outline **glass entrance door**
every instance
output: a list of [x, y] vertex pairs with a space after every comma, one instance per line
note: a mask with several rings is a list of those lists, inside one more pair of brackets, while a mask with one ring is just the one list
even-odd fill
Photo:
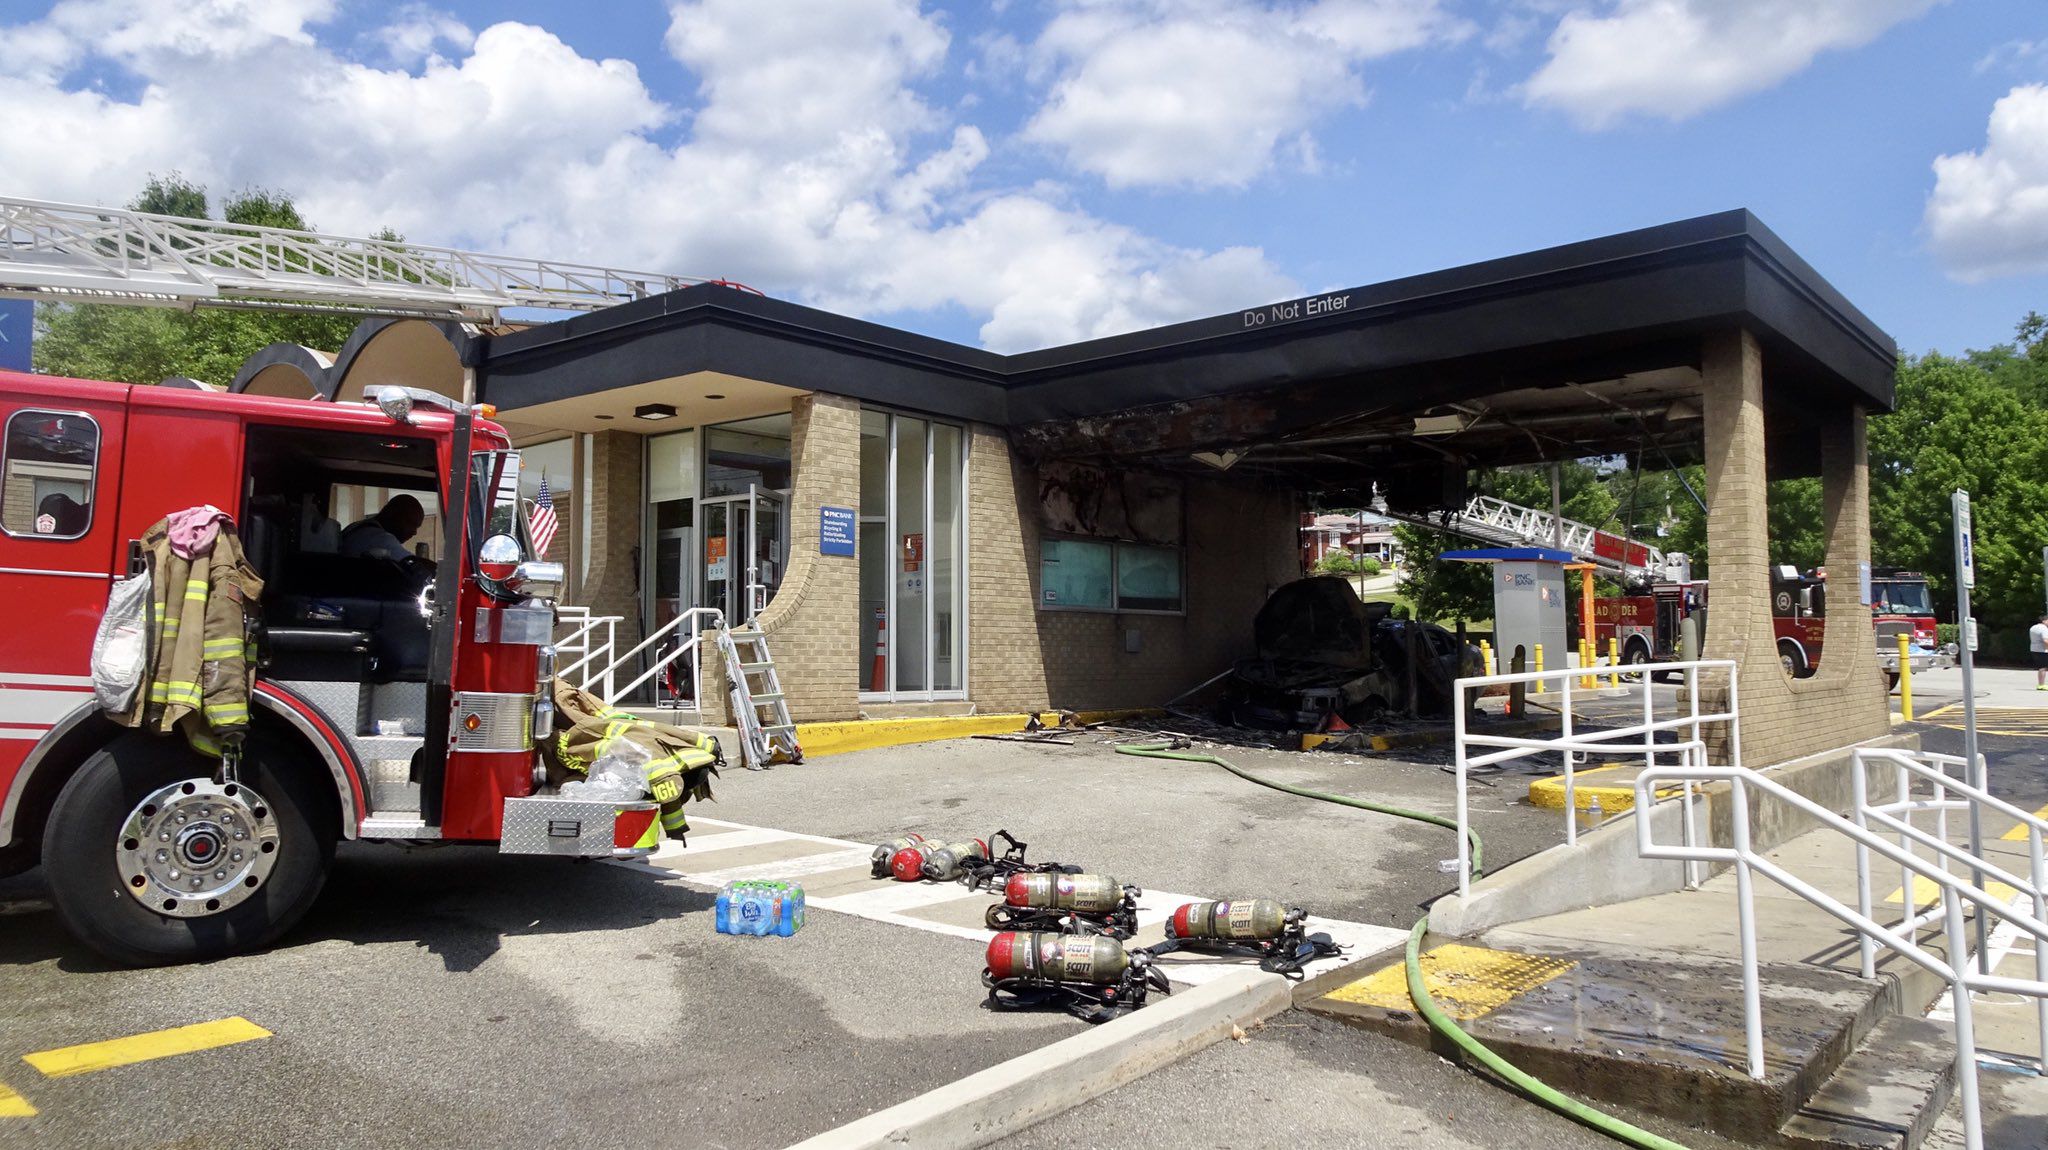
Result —
[[782, 582], [786, 552], [785, 495], [750, 485], [747, 494], [701, 501], [703, 549], [700, 605], [719, 609], [733, 626], [750, 620], [764, 608]]

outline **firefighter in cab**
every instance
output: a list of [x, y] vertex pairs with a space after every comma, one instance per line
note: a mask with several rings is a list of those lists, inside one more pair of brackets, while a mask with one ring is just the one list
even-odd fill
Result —
[[380, 511], [351, 525], [341, 533], [340, 552], [344, 557], [363, 557], [386, 559], [409, 573], [433, 574], [433, 561], [414, 555], [405, 546], [419, 531], [425, 519], [424, 508], [416, 497], [401, 494], [391, 497]]

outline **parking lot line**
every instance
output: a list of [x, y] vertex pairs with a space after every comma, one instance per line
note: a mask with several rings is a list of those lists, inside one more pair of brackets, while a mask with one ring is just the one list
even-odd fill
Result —
[[[2024, 841], [2029, 837], [2029, 824], [2022, 823], [2016, 825], [2001, 836], [2002, 840], [2017, 841]], [[2044, 806], [2033, 813], [2036, 818], [2048, 820], [2048, 806]]]
[[241, 1017], [234, 1017], [109, 1040], [54, 1049], [23, 1055], [23, 1059], [47, 1077], [64, 1077], [271, 1037], [271, 1032]]
[[24, 1097], [4, 1084], [0, 1084], [0, 1118], [23, 1118], [34, 1117], [39, 1111]]

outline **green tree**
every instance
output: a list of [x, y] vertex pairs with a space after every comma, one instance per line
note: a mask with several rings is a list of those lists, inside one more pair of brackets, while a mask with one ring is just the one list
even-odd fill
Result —
[[1950, 493], [1959, 487], [1972, 493], [1978, 576], [1973, 609], [1987, 629], [1987, 644], [2012, 654], [2011, 642], [2042, 606], [2041, 548], [2048, 543], [2048, 411], [2036, 397], [2048, 389], [2048, 364], [2008, 371], [2016, 358], [2031, 365], [2032, 357], [1955, 358], [1933, 353], [1901, 362], [1894, 413], [1870, 421], [1871, 518], [1875, 557], [1882, 562], [1921, 569], [1928, 574], [1938, 604], [1954, 611], [1953, 555], [1949, 508]]
[[1493, 612], [1488, 565], [1440, 558], [1442, 552], [1469, 547], [1472, 543], [1440, 531], [1400, 523], [1393, 531], [1404, 552], [1402, 594], [1415, 604], [1415, 617], [1448, 625], [1461, 621], [1490, 618]]
[[[251, 355], [273, 342], [291, 342], [329, 351], [339, 348], [356, 325], [356, 318], [298, 312], [215, 309], [182, 311], [99, 304], [39, 304], [34, 352], [36, 370], [52, 374], [150, 385], [180, 374], [224, 387]], [[151, 176], [130, 207], [136, 210], [201, 219], [210, 218], [206, 191], [175, 172]], [[253, 187], [231, 196], [223, 206], [228, 223], [310, 229], [288, 194]]]

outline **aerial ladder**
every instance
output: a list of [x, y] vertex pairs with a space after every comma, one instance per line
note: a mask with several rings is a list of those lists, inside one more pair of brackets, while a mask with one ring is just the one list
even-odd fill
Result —
[[1385, 511], [1381, 513], [1396, 520], [1451, 533], [1498, 546], [1521, 547], [1530, 546], [1559, 548], [1571, 554], [1575, 561], [1589, 563], [1628, 582], [1661, 574], [1673, 558], [1654, 546], [1544, 511], [1485, 495], [1475, 495], [1463, 506], [1441, 517]]

